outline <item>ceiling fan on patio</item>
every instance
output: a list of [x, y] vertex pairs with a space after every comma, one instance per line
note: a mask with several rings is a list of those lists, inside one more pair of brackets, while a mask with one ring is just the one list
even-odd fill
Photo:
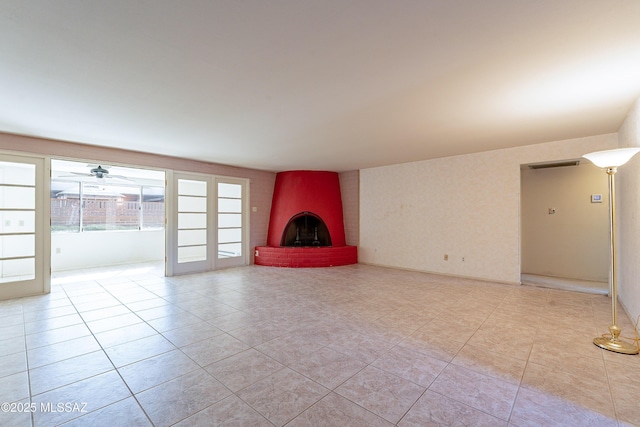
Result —
[[123, 180], [132, 181], [125, 176], [121, 175], [110, 175], [109, 170], [101, 165], [93, 165], [89, 164], [86, 166], [91, 168], [88, 174], [76, 172], [69, 172], [74, 175], [93, 177], [100, 179], [106, 178], [113, 179], [119, 179]]
[[109, 174], [109, 170], [104, 168], [100, 165], [96, 167], [91, 169], [90, 171], [90, 175], [92, 175], [98, 178], [103, 178], [107, 175]]

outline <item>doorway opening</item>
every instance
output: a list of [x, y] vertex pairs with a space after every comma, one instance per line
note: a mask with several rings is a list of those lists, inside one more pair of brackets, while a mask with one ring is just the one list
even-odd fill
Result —
[[607, 182], [600, 169], [590, 163], [576, 160], [521, 166], [521, 284], [601, 294], [609, 293], [608, 282], [609, 261], [608, 197]]
[[165, 171], [65, 160], [51, 159], [50, 203], [51, 207], [51, 273], [72, 270], [82, 270], [134, 264], [164, 264], [165, 255]]

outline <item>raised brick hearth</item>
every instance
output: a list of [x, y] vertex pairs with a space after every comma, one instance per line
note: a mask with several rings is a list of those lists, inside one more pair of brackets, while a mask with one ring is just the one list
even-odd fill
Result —
[[353, 264], [357, 263], [357, 246], [328, 247], [274, 247], [260, 246], [255, 248], [255, 264], [268, 266], [301, 268], [306, 267], [329, 267]]
[[255, 264], [282, 267], [326, 267], [353, 264], [357, 262], [357, 247], [345, 245], [345, 237], [341, 195], [338, 174], [334, 172], [314, 171], [290, 171], [277, 173], [274, 191], [266, 246], [255, 247]]

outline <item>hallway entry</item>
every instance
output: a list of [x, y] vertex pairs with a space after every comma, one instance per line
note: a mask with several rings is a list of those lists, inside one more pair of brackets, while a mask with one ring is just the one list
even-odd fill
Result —
[[521, 171], [521, 218], [522, 240], [521, 263], [523, 284], [599, 293], [608, 293], [609, 232], [608, 225], [608, 198], [607, 181], [600, 169], [588, 162], [575, 161], [558, 163], [554, 165], [523, 165]]

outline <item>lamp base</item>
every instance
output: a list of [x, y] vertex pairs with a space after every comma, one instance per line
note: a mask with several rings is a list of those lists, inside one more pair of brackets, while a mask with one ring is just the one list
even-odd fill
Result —
[[627, 342], [616, 339], [604, 337], [598, 337], [593, 340], [594, 344], [599, 347], [610, 351], [619, 353], [624, 354], [634, 355], [640, 353], [637, 347]]

